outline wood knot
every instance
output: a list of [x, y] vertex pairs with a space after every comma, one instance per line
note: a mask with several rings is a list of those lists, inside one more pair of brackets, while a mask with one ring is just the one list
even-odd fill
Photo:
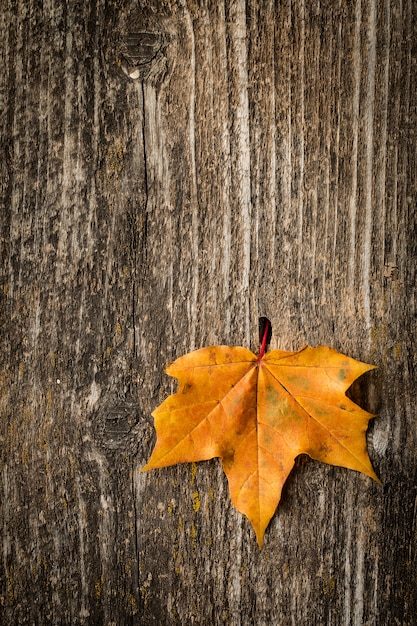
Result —
[[162, 82], [165, 78], [168, 72], [169, 65], [168, 58], [168, 48], [172, 37], [167, 32], [131, 28], [120, 41], [117, 59], [118, 64], [126, 76], [133, 80], [149, 80], [152, 82]]
[[130, 398], [119, 398], [101, 405], [98, 410], [94, 419], [94, 424], [93, 428], [96, 441], [105, 451], [112, 452], [121, 449], [125, 452], [135, 455], [142, 442], [143, 436], [142, 430], [148, 425], [143, 423], [141, 412], [137, 403]]
[[160, 33], [143, 32], [129, 32], [121, 43], [121, 52], [120, 57], [122, 70], [131, 78], [135, 79], [139, 78], [142, 71], [146, 69], [146, 66], [154, 60], [161, 48], [162, 44], [162, 37]]

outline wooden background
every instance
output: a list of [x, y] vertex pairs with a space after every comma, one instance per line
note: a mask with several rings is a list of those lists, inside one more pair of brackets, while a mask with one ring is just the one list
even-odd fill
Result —
[[[416, 496], [416, 370], [417, 6], [413, 0], [147, 0], [1, 0], [0, 122], [1, 126], [1, 307], [0, 528], [0, 622], [6, 624], [279, 625], [412, 625], [417, 623]], [[369, 452], [383, 487], [358, 473], [300, 458], [286, 485], [283, 500], [266, 533], [264, 549], [259, 551], [251, 526], [230, 504], [227, 483], [217, 460], [140, 473], [155, 441], [151, 412], [176, 386], [162, 371], [175, 358], [195, 348], [215, 344], [242, 345], [258, 351], [258, 317], [267, 315], [273, 326], [271, 348], [289, 349], [325, 344], [380, 368], [362, 377], [351, 393], [363, 407], [378, 414], [368, 433]]]

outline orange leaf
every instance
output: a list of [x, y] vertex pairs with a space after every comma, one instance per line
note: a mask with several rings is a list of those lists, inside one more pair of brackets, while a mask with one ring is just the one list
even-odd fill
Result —
[[356, 378], [375, 367], [354, 360], [328, 347], [306, 347], [297, 352], [271, 351], [261, 358], [242, 347], [217, 346], [200, 349], [178, 359], [165, 370], [169, 375], [178, 378], [179, 388], [177, 393], [167, 398], [153, 413], [157, 435], [157, 441], [150, 459], [142, 471], [181, 463], [220, 458], [229, 483], [230, 493], [234, 506], [248, 517], [254, 528], [259, 546], [262, 547], [264, 532], [280, 501], [282, 489], [298, 455], [304, 453], [317, 460], [363, 472], [379, 482], [368, 457], [366, 446], [366, 432], [369, 420], [374, 416], [362, 409], [344, 394]]

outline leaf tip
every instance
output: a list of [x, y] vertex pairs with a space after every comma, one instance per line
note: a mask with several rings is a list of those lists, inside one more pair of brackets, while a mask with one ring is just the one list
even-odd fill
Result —
[[383, 486], [383, 484], [382, 482], [375, 472], [373, 470], [372, 474], [369, 474], [369, 475], [379, 486]]

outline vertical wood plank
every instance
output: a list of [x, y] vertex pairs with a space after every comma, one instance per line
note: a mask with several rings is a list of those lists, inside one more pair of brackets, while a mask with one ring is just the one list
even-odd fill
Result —
[[[0, 73], [1, 309], [2, 335], [0, 417], [1, 525], [0, 616], [5, 623], [144, 624], [414, 624], [416, 611], [416, 558], [415, 299], [417, 154], [416, 7], [412, 0], [291, 1], [224, 0], [63, 3], [53, 0], [5, 2], [0, 21], [3, 55]], [[239, 344], [258, 350], [258, 316], [272, 319], [272, 348], [296, 349], [305, 344], [326, 344], [380, 367], [355, 385], [350, 394], [368, 410], [380, 413], [368, 432], [369, 450], [383, 487], [358, 474], [299, 457], [260, 553], [249, 524], [230, 504], [226, 480], [216, 460], [140, 473], [155, 440], [150, 413], [176, 386], [162, 371], [172, 359], [202, 345]]]

